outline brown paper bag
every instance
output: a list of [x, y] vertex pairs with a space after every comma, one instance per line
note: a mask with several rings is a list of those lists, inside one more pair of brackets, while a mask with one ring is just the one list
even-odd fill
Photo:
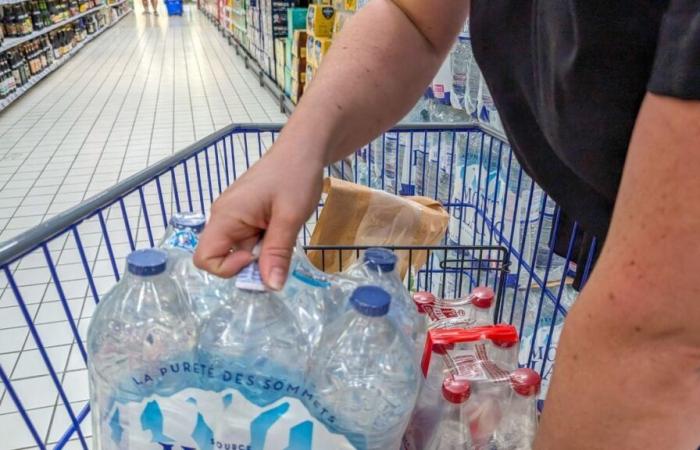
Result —
[[[335, 178], [325, 178], [323, 190], [326, 195], [325, 203], [311, 237], [310, 245], [421, 246], [436, 245], [440, 242], [447, 228], [449, 217], [447, 213], [438, 201], [425, 197], [401, 197]], [[308, 255], [313, 264], [327, 272], [336, 272], [349, 266], [356, 258], [356, 251], [326, 251], [310, 251]], [[416, 270], [423, 266], [427, 259], [427, 251], [412, 252], [412, 266]], [[397, 252], [399, 259], [399, 274], [404, 277], [408, 268], [408, 251]]]

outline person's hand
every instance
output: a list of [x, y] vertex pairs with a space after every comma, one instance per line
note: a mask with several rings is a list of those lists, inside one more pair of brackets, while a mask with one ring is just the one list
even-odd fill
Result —
[[210, 219], [202, 234], [194, 256], [194, 263], [198, 267], [220, 277], [231, 277], [252, 261], [253, 257], [251, 251], [264, 232], [259, 264], [262, 277], [268, 287], [277, 290], [282, 288], [286, 279], [292, 253], [300, 229], [317, 206], [322, 190], [323, 162], [314, 160], [304, 149], [284, 146], [279, 139], [271, 150], [228, 188], [213, 204]]

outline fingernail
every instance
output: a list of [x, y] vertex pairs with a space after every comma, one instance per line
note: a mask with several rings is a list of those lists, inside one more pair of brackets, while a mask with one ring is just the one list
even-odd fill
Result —
[[285, 280], [285, 272], [280, 268], [276, 267], [271, 269], [269, 283], [271, 288], [275, 290], [282, 290]]

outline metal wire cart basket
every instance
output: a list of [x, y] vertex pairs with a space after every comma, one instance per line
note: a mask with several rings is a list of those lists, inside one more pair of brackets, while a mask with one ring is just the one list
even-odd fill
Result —
[[[0, 410], [17, 418], [12, 439], [22, 442], [16, 447], [89, 448], [90, 434], [85, 339], [93, 307], [122, 274], [125, 256], [136, 248], [154, 246], [173, 212], [190, 210], [208, 212], [213, 200], [273, 144], [281, 125], [232, 125], [202, 140], [8, 242], [0, 243]], [[394, 247], [401, 252], [430, 251], [426, 265], [407, 277], [410, 289], [431, 291], [440, 296], [455, 297], [467, 293], [473, 286], [488, 285], [498, 294], [494, 321], [514, 323], [521, 337], [519, 363], [537, 370], [544, 379], [541, 399], [545, 397], [561, 326], [576, 295], [571, 286], [575, 265], [587, 276], [596, 247], [595, 241], [580, 256], [575, 223], [564, 255], [553, 253], [553, 242], [561, 223], [558, 206], [521, 170], [506, 140], [478, 126], [421, 125], [403, 125], [384, 134], [343, 162], [327, 169], [326, 173], [400, 195], [423, 195], [439, 200], [451, 215], [442, 245], [434, 247]], [[302, 234], [305, 243], [322, 207], [321, 203]], [[361, 251], [364, 247], [321, 247], [322, 252]], [[21, 358], [31, 358], [33, 372], [17, 371]]]

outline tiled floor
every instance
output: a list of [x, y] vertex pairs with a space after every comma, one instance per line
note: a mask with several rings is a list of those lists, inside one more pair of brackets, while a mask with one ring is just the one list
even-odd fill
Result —
[[49, 217], [68, 208], [152, 163], [232, 122], [281, 122], [285, 120], [273, 98], [259, 86], [257, 78], [247, 70], [217, 30], [193, 7], [181, 18], [142, 16], [138, 10], [80, 52], [73, 59], [6, 110], [0, 113], [0, 241], [6, 240]]
[[[182, 18], [143, 16], [139, 10], [83, 49], [76, 57], [0, 115], [0, 243], [107, 188], [160, 159], [232, 122], [284, 122], [274, 99], [259, 87], [258, 82], [210, 23], [192, 7]], [[171, 213], [178, 191], [185, 210], [190, 198], [198, 205], [202, 184], [197, 190], [199, 159], [150, 185], [103, 212], [12, 264], [6, 272], [0, 271], [0, 368], [10, 380], [40, 440], [52, 448], [71, 424], [70, 414], [79, 415], [88, 400], [87, 377], [83, 355], [84, 345], [75, 335], [84, 337], [96, 300], [112, 286], [130, 248], [147, 246], [164, 230], [162, 218]], [[208, 179], [214, 195], [219, 191], [218, 181], [236, 177], [271, 141], [271, 135], [259, 139], [255, 135], [234, 139], [206, 154], [201, 173], [217, 172]], [[3, 450], [37, 448], [35, 441], [5, 386], [0, 382], [0, 432]], [[74, 433], [65, 448], [82, 448], [78, 435]], [[83, 422], [86, 443], [90, 445], [90, 415]], [[214, 157], [223, 171], [222, 157], [227, 163], [220, 178]], [[208, 202], [211, 194], [204, 188], [203, 201]], [[35, 333], [30, 332], [27, 321], [34, 324]], [[241, 138], [252, 151], [246, 154]]]

